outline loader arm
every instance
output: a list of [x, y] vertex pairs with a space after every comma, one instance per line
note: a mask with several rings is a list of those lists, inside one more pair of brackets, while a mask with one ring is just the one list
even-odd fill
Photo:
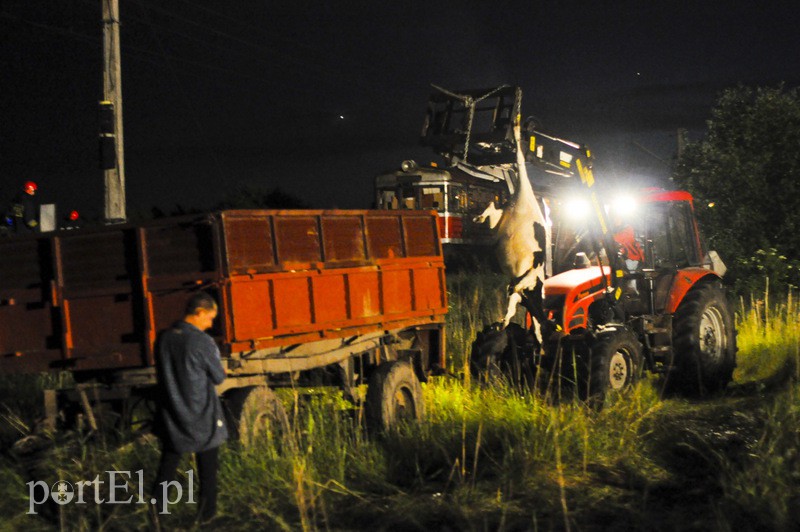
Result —
[[526, 160], [546, 172], [568, 180], [579, 180], [582, 186], [587, 190], [592, 212], [596, 222], [590, 226], [592, 244], [599, 263], [601, 262], [601, 249], [604, 250], [614, 274], [609, 282], [604, 275], [602, 281], [616, 293], [623, 270], [619, 261], [616, 244], [604, 208], [597, 195], [592, 167], [593, 165], [591, 151], [585, 146], [553, 136], [531, 128], [527, 149]]

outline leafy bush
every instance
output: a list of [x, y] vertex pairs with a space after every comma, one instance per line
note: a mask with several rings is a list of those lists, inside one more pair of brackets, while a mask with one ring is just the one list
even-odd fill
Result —
[[752, 284], [769, 274], [773, 287], [783, 294], [788, 284], [798, 285], [797, 262], [779, 258], [800, 256], [800, 149], [800, 94], [797, 89], [786, 90], [783, 86], [754, 89], [741, 86], [723, 91], [712, 111], [705, 138], [699, 142], [688, 145], [678, 163], [673, 179], [679, 186], [687, 188], [695, 197], [697, 215], [711, 248], [718, 250], [730, 269], [729, 278], [741, 295], [748, 294]]
[[751, 256], [744, 258], [739, 261], [740, 270], [736, 288], [737, 293], [744, 294], [756, 293], [763, 289], [763, 282], [766, 277], [773, 292], [784, 293], [788, 290], [794, 290], [800, 287], [800, 260], [781, 255], [776, 248], [768, 248], [767, 250], [759, 249]]

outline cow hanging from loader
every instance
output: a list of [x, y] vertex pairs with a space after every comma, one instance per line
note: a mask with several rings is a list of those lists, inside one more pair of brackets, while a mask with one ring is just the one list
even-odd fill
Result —
[[503, 274], [509, 277], [507, 309], [502, 321], [502, 328], [505, 329], [516, 314], [517, 307], [521, 302], [531, 315], [535, 337], [538, 344], [542, 345], [541, 326], [545, 319], [543, 304], [543, 291], [545, 276], [545, 259], [548, 223], [535, 197], [527, 172], [521, 144], [520, 118], [517, 114], [513, 130], [517, 154], [517, 183], [509, 182], [510, 197], [506, 204], [498, 207], [493, 202], [479, 215], [474, 218], [475, 222], [488, 224], [494, 233], [496, 258]]

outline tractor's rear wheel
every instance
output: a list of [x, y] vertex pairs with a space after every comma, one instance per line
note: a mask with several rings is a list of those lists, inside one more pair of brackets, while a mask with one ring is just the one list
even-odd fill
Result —
[[628, 330], [622, 329], [602, 334], [595, 340], [588, 352], [584, 353], [579, 374], [579, 397], [597, 408], [602, 407], [606, 399], [613, 394], [620, 393], [630, 388], [640, 377], [643, 365], [642, 352], [642, 347], [636, 336]]
[[733, 316], [724, 292], [717, 283], [706, 283], [694, 288], [687, 294], [674, 315], [673, 342], [675, 356], [673, 373], [669, 377], [668, 383], [670, 387], [686, 394], [693, 395], [716, 392], [724, 389], [731, 380], [735, 366], [736, 344], [736, 336]]

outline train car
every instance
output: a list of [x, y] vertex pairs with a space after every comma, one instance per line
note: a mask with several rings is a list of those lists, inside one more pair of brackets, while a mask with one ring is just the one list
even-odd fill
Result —
[[437, 211], [439, 231], [443, 245], [487, 245], [491, 243], [491, 235], [487, 227], [473, 222], [472, 218], [481, 213], [489, 202], [503, 203], [509, 194], [503, 173], [496, 170], [494, 174], [464, 165], [442, 168], [435, 166], [420, 166], [412, 161], [404, 161], [399, 170], [379, 175], [375, 180], [376, 205], [379, 209], [392, 210], [409, 210], [418, 209]]

